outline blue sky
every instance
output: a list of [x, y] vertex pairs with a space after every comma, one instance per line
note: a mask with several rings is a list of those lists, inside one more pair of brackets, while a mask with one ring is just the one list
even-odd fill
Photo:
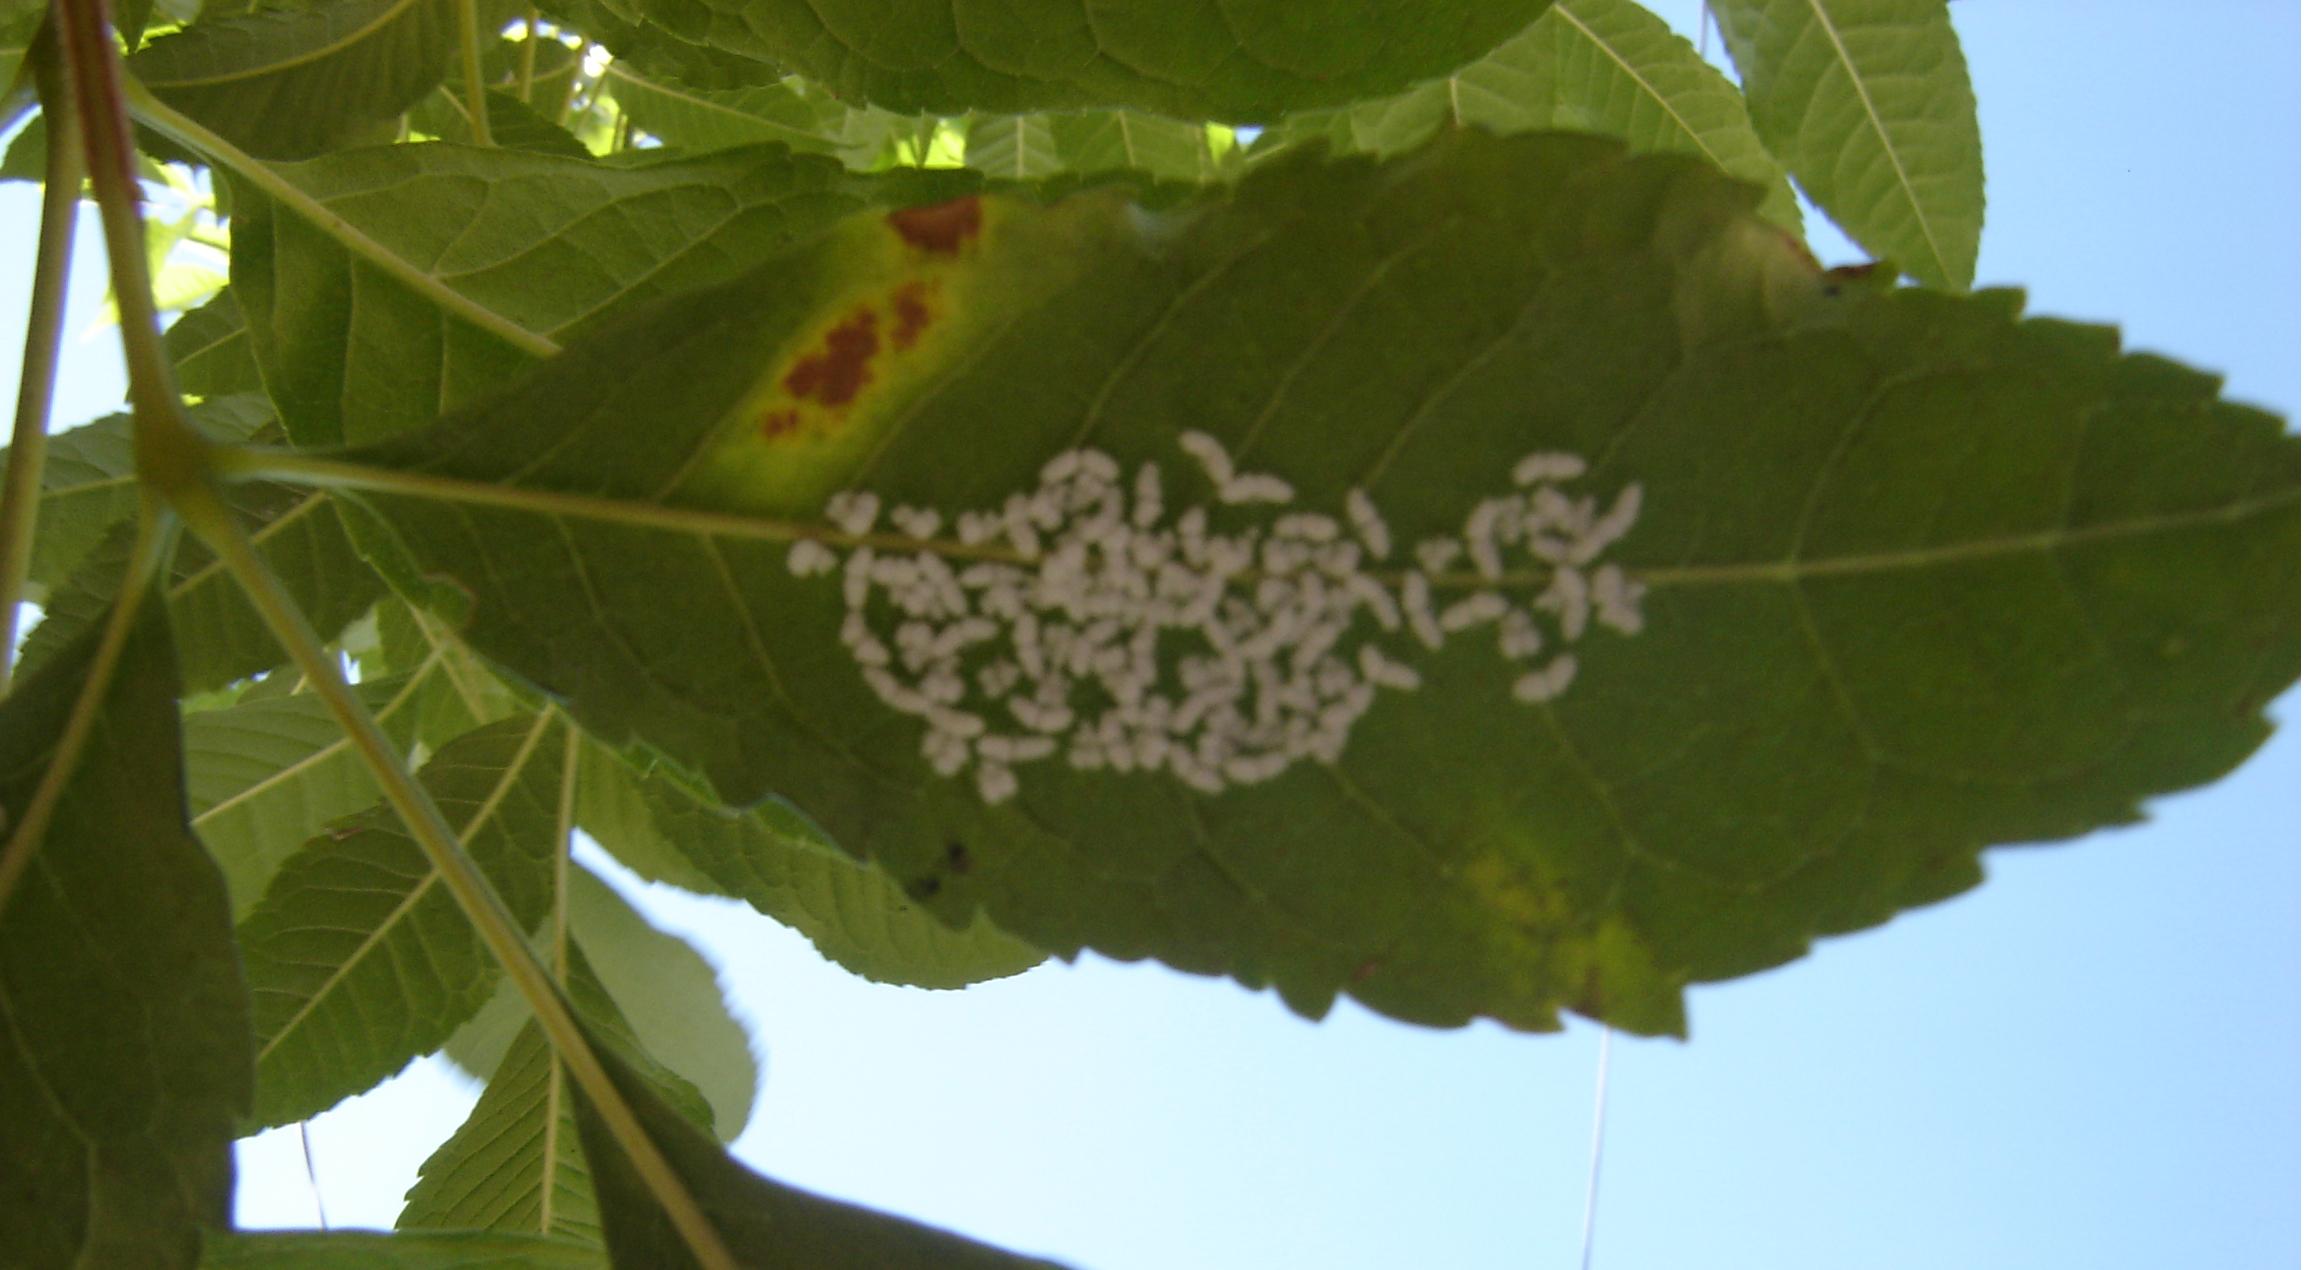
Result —
[[[2296, 694], [2289, 693], [2276, 739], [2219, 786], [2155, 803], [2150, 823], [2066, 845], [1995, 851], [1984, 887], [1766, 974], [1691, 993], [1691, 1040], [1615, 1042], [1595, 1267], [1825, 1268], [2287, 1266], [2298, 1252], [2298, 767]], [[1317, 1026], [1231, 984], [1089, 958], [955, 994], [867, 986], [823, 962], [797, 937], [731, 905], [649, 890], [649, 912], [711, 950], [765, 1057], [767, 1081], [739, 1154], [782, 1178], [1090, 1267], [1573, 1267], [1583, 1218], [1598, 1031], [1528, 1037], [1485, 1026], [1447, 1033], [1397, 1026], [1348, 1005]], [[1979, 281], [2025, 285], [2036, 311], [2123, 324], [2131, 344], [2226, 372], [2234, 395], [2295, 419], [2298, 406], [2298, 8], [2276, 0], [1995, 4], [1953, 4], [1982, 104], [1990, 203]], [[425, 1065], [311, 1126], [320, 1185], [335, 1223], [388, 1225], [416, 1164], [468, 1109], [472, 1091], [438, 1067]], [[85, 256], [60, 417], [71, 422], [114, 408], [118, 354], [95, 320], [102, 281]], [[310, 1225], [314, 1202], [293, 1134], [271, 1134], [244, 1149], [243, 1221]], [[0, 263], [0, 294], [22, 296], [35, 201], [13, 186], [0, 210], [21, 245]], [[18, 347], [19, 307], [0, 303], [0, 347]], [[1673, 2], [1664, 15], [1692, 32], [1697, 5]]]

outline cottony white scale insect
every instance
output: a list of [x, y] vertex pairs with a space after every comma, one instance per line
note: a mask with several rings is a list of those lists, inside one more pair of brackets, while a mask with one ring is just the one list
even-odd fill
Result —
[[[971, 777], [977, 796], [994, 805], [1017, 796], [1034, 765], [1166, 774], [1203, 794], [1279, 780], [1301, 762], [1337, 763], [1355, 726], [1385, 695], [1418, 692], [1427, 677], [1413, 665], [1467, 630], [1494, 624], [1497, 654], [1528, 669], [1510, 682], [1512, 696], [1531, 705], [1557, 699], [1577, 674], [1571, 654], [1536, 662], [1546, 647], [1576, 641], [1591, 623], [1627, 637], [1640, 632], [1643, 588], [1615, 564], [1593, 563], [1634, 527], [1641, 487], [1624, 485], [1607, 506], [1559, 488], [1587, 474], [1580, 455], [1531, 453], [1509, 471], [1514, 492], [1472, 503], [1457, 533], [1417, 542], [1410, 567], [1387, 567], [1395, 537], [1377, 502], [1359, 487], [1346, 491], [1341, 517], [1296, 507], [1295, 487], [1275, 474], [1240, 470], [1219, 440], [1190, 430], [1177, 443], [1205, 477], [1218, 505], [1275, 508], [1265, 520], [1233, 531], [1213, 528], [1208, 505], [1181, 499], [1158, 463], [1145, 462], [1127, 479], [1113, 456], [1094, 449], [1067, 449], [1043, 463], [1035, 488], [947, 516], [929, 507], [896, 506], [886, 519], [917, 551], [794, 541], [785, 560], [794, 577], [842, 574], [842, 641], [878, 700], [925, 723], [920, 754], [938, 776]], [[841, 491], [825, 501], [824, 518], [840, 534], [861, 538], [881, 523], [881, 500], [869, 491]], [[1013, 559], [948, 562], [934, 538], [948, 524], [958, 543], [977, 551], [1004, 548]], [[1225, 511], [1225, 525], [1255, 512]]]

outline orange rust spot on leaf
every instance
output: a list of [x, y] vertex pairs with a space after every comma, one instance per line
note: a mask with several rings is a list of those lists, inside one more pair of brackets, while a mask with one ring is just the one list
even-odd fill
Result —
[[879, 348], [878, 315], [870, 309], [858, 309], [825, 335], [821, 351], [803, 357], [784, 377], [782, 386], [796, 398], [813, 399], [825, 407], [837, 409], [849, 403], [870, 379], [870, 361]]
[[982, 213], [980, 198], [971, 195], [928, 206], [897, 210], [888, 214], [887, 219], [894, 231], [909, 244], [930, 253], [948, 255], [957, 253], [963, 245], [977, 237], [981, 229]]
[[899, 351], [910, 348], [934, 321], [936, 316], [929, 302], [930, 288], [922, 282], [912, 281], [898, 288], [891, 297], [894, 326], [890, 337], [892, 346]]

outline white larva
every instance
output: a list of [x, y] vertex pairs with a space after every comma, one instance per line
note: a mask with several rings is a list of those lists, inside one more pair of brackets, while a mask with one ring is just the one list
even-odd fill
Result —
[[1578, 478], [1587, 470], [1584, 460], [1575, 454], [1558, 452], [1537, 452], [1525, 456], [1513, 467], [1512, 478], [1515, 484], [1526, 486]]
[[795, 540], [787, 551], [786, 564], [788, 571], [797, 577], [810, 577], [831, 572], [839, 566], [839, 556], [823, 543], [813, 539], [803, 538]]
[[1211, 484], [1221, 488], [1233, 480], [1233, 468], [1229, 453], [1221, 443], [1208, 434], [1194, 430], [1182, 433], [1178, 439], [1179, 446], [1201, 464]]
[[1445, 642], [1445, 633], [1437, 622], [1433, 611], [1430, 585], [1424, 573], [1410, 573], [1404, 581], [1401, 598], [1410, 629], [1427, 649], [1438, 650]]
[[1578, 664], [1573, 654], [1561, 654], [1541, 669], [1519, 677], [1514, 683], [1513, 692], [1516, 699], [1529, 704], [1548, 702], [1560, 696], [1574, 679]]
[[1389, 557], [1392, 543], [1389, 528], [1373, 501], [1364, 490], [1355, 487], [1346, 494], [1346, 510], [1355, 532], [1371, 558], [1381, 560]]

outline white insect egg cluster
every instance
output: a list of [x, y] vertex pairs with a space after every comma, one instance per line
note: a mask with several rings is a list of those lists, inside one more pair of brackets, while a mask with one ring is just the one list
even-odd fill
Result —
[[840, 575], [845, 609], [841, 639], [879, 700], [927, 724], [921, 753], [940, 775], [969, 774], [987, 804], [1015, 795], [1020, 767], [1059, 762], [1081, 770], [1164, 772], [1205, 793], [1272, 780], [1301, 760], [1333, 764], [1380, 693], [1418, 690], [1417, 656], [1487, 627], [1501, 658], [1521, 668], [1511, 690], [1521, 702], [1546, 702], [1567, 689], [1577, 672], [1572, 646], [1595, 624], [1629, 636], [1641, 630], [1641, 585], [1598, 557], [1634, 525], [1641, 487], [1628, 484], [1607, 504], [1568, 492], [1586, 465], [1570, 453], [1533, 453], [1513, 468], [1513, 491], [1474, 503], [1457, 534], [1422, 541], [1401, 561], [1380, 508], [1362, 489], [1346, 493], [1342, 518], [1297, 508], [1293, 486], [1274, 474], [1237, 471], [1222, 443], [1202, 432], [1184, 432], [1178, 443], [1200, 470], [1183, 483], [1213, 491], [1213, 502], [1170, 499], [1163, 469], [1147, 462], [1130, 475], [1105, 452], [1075, 448], [1047, 461], [1034, 488], [950, 519], [930, 508], [882, 506], [872, 492], [839, 492], [823, 508], [828, 523], [848, 540], [890, 534], [919, 544], [904, 551], [799, 539], [786, 559], [795, 576]]

